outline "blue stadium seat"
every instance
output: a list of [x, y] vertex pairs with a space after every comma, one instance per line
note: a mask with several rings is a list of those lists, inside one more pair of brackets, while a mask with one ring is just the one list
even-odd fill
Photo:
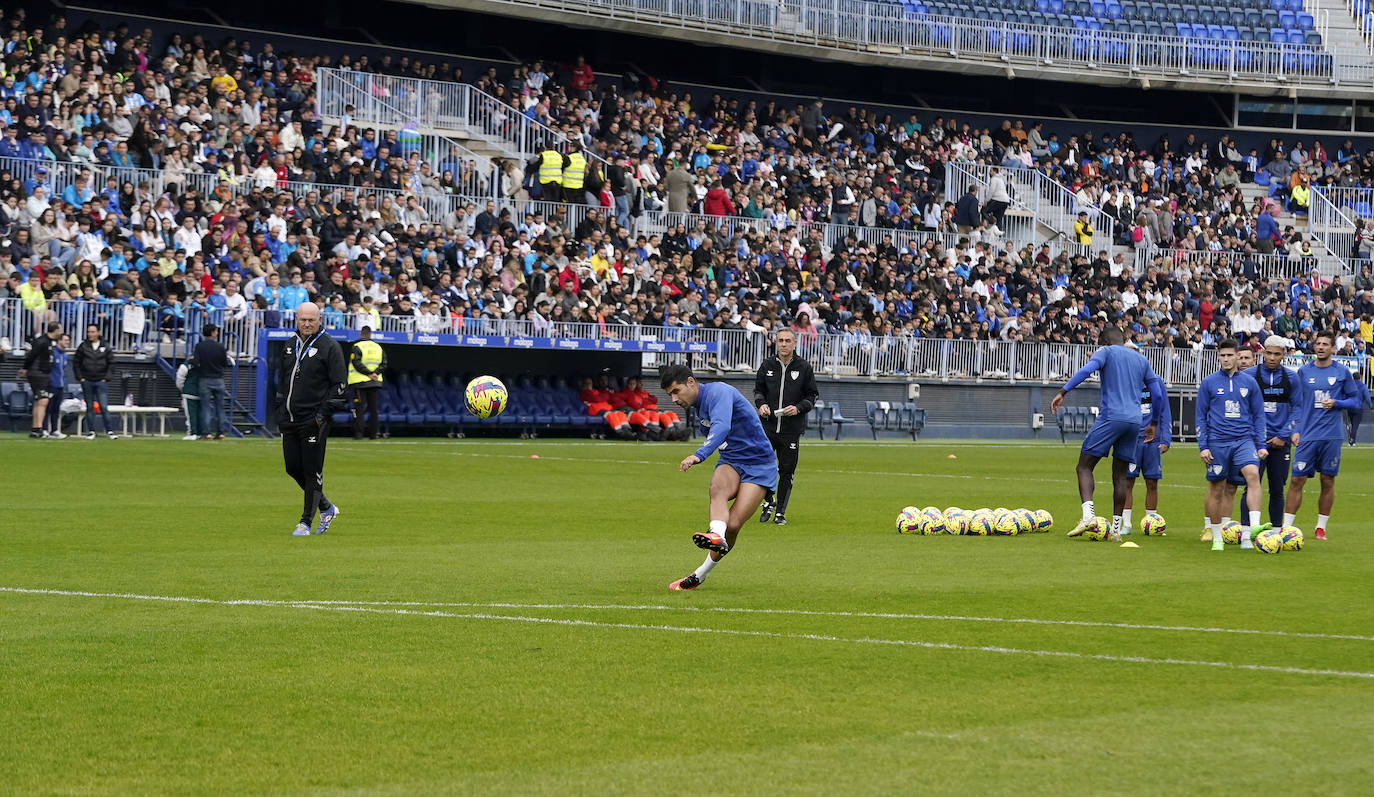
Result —
[[1257, 28], [1261, 26], [1261, 21], [1260, 12], [1256, 10], [1251, 9], [1244, 11], [1244, 24], [1251, 28]]
[[1131, 22], [1129, 28], [1129, 32], [1139, 35], [1144, 35], [1148, 33], [1147, 27], [1145, 24], [1138, 22]]
[[1279, 26], [1279, 13], [1271, 9], [1261, 10], [1261, 26], [1267, 28], [1275, 28]]
[[1285, 10], [1278, 13], [1278, 27], [1289, 29], [1296, 27], [1296, 22], [1295, 15], [1291, 12]]
[[1208, 24], [1206, 27], [1206, 37], [1211, 40], [1216, 41], [1220, 41], [1226, 39], [1222, 27], [1215, 24]]
[[1192, 27], [1189, 23], [1179, 22], [1174, 24], [1177, 35], [1184, 38], [1188, 38], [1192, 36]]
[[1168, 20], [1176, 23], [1186, 21], [1184, 9], [1180, 5], [1174, 4], [1167, 4], [1165, 7], [1167, 18]]
[[1304, 35], [1304, 43], [1308, 45], [1320, 47], [1322, 43], [1321, 35], [1314, 31], [1307, 31]]
[[1284, 44], [1287, 40], [1287, 35], [1286, 31], [1280, 28], [1270, 28], [1270, 42], [1277, 44]]
[[1303, 31], [1295, 29], [1286, 30], [1287, 38], [1287, 42], [1292, 45], [1302, 45], [1305, 41], [1305, 35]]
[[1222, 26], [1223, 39], [1234, 42], [1240, 40], [1239, 32], [1237, 28], [1230, 25]]
[[1198, 9], [1193, 6], [1185, 6], [1183, 9], [1183, 21], [1187, 22], [1190, 24], [1198, 23], [1200, 20], [1200, 15]]

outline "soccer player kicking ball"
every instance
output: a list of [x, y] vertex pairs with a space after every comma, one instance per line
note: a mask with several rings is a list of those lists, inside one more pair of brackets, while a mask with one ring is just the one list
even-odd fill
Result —
[[1301, 505], [1303, 488], [1307, 480], [1315, 473], [1320, 473], [1320, 489], [1317, 521], [1314, 534], [1317, 540], [1324, 540], [1334, 499], [1334, 485], [1339, 469], [1344, 431], [1342, 410], [1357, 409], [1361, 404], [1362, 396], [1349, 369], [1333, 360], [1334, 334], [1324, 330], [1316, 335], [1313, 348], [1314, 360], [1302, 366], [1298, 371], [1295, 388], [1301, 393], [1294, 401], [1294, 412], [1300, 414], [1297, 426], [1299, 431], [1291, 481], [1287, 491], [1284, 524], [1291, 525]]
[[1109, 541], [1120, 541], [1124, 507], [1129, 484], [1129, 466], [1135, 463], [1141, 442], [1150, 443], [1155, 439], [1157, 428], [1153, 423], [1147, 425], [1142, 435], [1140, 398], [1144, 390], [1150, 390], [1153, 404], [1165, 405], [1168, 396], [1161, 391], [1161, 383], [1143, 354], [1126, 347], [1124, 333], [1119, 328], [1109, 327], [1103, 331], [1101, 338], [1103, 345], [1051, 400], [1051, 413], [1058, 412], [1067, 394], [1094, 372], [1100, 372], [1100, 410], [1096, 421], [1084, 439], [1076, 471], [1083, 513], [1080, 521], [1067, 535], [1078, 538], [1096, 522], [1093, 500], [1095, 466], [1108, 452], [1112, 452], [1113, 518]]
[[1225, 545], [1221, 532], [1223, 509], [1228, 501], [1226, 481], [1238, 471], [1246, 485], [1247, 522], [1242, 525], [1241, 548], [1253, 548], [1250, 532], [1268, 529], [1268, 524], [1261, 524], [1259, 475], [1259, 463], [1268, 456], [1265, 438], [1266, 422], [1260, 388], [1252, 376], [1239, 370], [1236, 355], [1239, 344], [1229, 337], [1216, 344], [1221, 368], [1203, 379], [1199, 386], [1195, 420], [1201, 461], [1205, 464], [1208, 489], [1205, 504], [1213, 551], [1223, 551]]
[[670, 591], [689, 590], [700, 586], [714, 568], [734, 546], [741, 528], [759, 508], [765, 496], [777, 487], [777, 460], [754, 407], [736, 388], [723, 382], [698, 383], [687, 366], [679, 364], [660, 368], [661, 386], [674, 402], [685, 410], [696, 409], [707, 440], [679, 464], [683, 473], [703, 462], [716, 451], [720, 452], [709, 488], [709, 530], [691, 535], [693, 543], [708, 552], [706, 559], [695, 571], [669, 585]]

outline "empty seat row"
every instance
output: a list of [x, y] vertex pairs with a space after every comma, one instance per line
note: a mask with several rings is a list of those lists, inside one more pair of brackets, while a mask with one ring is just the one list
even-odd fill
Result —
[[1315, 29], [1315, 15], [1304, 11], [1277, 10], [1266, 5], [1248, 6], [1244, 3], [1225, 6], [1201, 6], [1142, 2], [1098, 7], [1099, 3], [1071, 2], [1066, 3], [1059, 0], [1039, 0], [998, 4], [944, 2], [940, 0], [914, 0], [904, 6], [912, 13], [995, 20], [1023, 13], [1030, 14], [1037, 24], [1070, 26], [1074, 18], [1105, 24], [1109, 22], [1159, 22], [1277, 28], [1310, 31]]
[[875, 441], [880, 431], [892, 431], [910, 434], [914, 441], [926, 424], [926, 411], [917, 407], [914, 402], [866, 401], [865, 405], [867, 421]]

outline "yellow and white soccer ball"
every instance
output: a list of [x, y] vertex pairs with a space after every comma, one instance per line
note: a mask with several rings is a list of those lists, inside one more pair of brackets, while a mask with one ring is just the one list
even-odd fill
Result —
[[1256, 550], [1268, 554], [1275, 554], [1281, 551], [1283, 546], [1283, 541], [1281, 532], [1277, 529], [1269, 528], [1254, 537], [1253, 542]]
[[1298, 551], [1302, 550], [1304, 542], [1304, 534], [1300, 529], [1294, 526], [1284, 526], [1280, 530], [1280, 537], [1282, 541], [1282, 547], [1284, 551]]
[[1020, 508], [1012, 510], [1016, 520], [1017, 534], [1026, 534], [1033, 533], [1036, 529], [1036, 524], [1033, 511], [1025, 508]]
[[966, 534], [977, 536], [987, 536], [994, 533], [995, 519], [991, 511], [985, 508], [972, 511]]
[[1052, 530], [1053, 526], [1053, 518], [1050, 512], [1043, 509], [1033, 510], [1035, 525], [1035, 531], [1039, 533], [1046, 533]]
[[922, 529], [922, 533], [926, 535], [937, 535], [945, 533], [946, 527], [946, 522], [945, 515], [943, 511], [933, 506], [927, 506], [922, 511], [923, 522]]
[[1107, 539], [1110, 532], [1110, 523], [1104, 518], [1099, 516], [1094, 518], [1094, 524], [1083, 533], [1083, 538], [1092, 541], [1101, 541]]
[[1166, 531], [1167, 525], [1164, 518], [1160, 515], [1156, 513], [1148, 513], [1140, 520], [1140, 527], [1143, 534], [1147, 536], [1167, 536]]
[[1221, 529], [1221, 533], [1224, 543], [1230, 545], [1239, 544], [1242, 527], [1239, 522], [1233, 520], [1225, 523]]
[[896, 519], [896, 529], [899, 534], [917, 534], [921, 533], [921, 526], [923, 522], [923, 518], [919, 509], [913, 506], [909, 506], [902, 509]]
[[951, 507], [945, 510], [945, 533], [953, 535], [962, 535], [967, 533], [971, 517], [971, 513], [965, 510], [955, 507]]
[[469, 382], [465, 390], [465, 403], [469, 412], [478, 418], [487, 419], [500, 415], [509, 404], [509, 394], [504, 384], [497, 378], [490, 376], [480, 376]]

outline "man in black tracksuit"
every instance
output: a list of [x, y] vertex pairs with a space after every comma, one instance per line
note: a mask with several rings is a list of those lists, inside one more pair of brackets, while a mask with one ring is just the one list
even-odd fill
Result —
[[309, 536], [316, 509], [320, 512], [319, 524], [313, 533], [324, 534], [340, 511], [324, 496], [322, 475], [331, 416], [345, 406], [346, 367], [343, 353], [338, 343], [321, 329], [319, 306], [306, 301], [296, 311], [297, 334], [288, 339], [283, 349], [279, 365], [276, 403], [278, 427], [282, 437], [286, 471], [300, 486], [304, 494], [303, 512], [292, 536]]
[[57, 322], [49, 322], [45, 332], [35, 337], [30, 343], [30, 348], [17, 375], [22, 379], [27, 377], [33, 392], [34, 400], [30, 438], [48, 437], [47, 433], [43, 430], [48, 404], [53, 395], [50, 383], [53, 365], [53, 348], [63, 335], [61, 324]]
[[805, 360], [794, 356], [796, 337], [790, 329], [784, 328], [775, 334], [777, 356], [764, 361], [756, 376], [754, 398], [762, 423], [776, 454], [778, 463], [778, 486], [776, 495], [768, 494], [763, 504], [760, 521], [765, 523], [771, 518], [775, 524], [786, 525], [785, 513], [793, 485], [793, 478], [799, 455], [799, 441], [805, 431], [806, 415], [814, 406], [819, 396], [812, 367]]

